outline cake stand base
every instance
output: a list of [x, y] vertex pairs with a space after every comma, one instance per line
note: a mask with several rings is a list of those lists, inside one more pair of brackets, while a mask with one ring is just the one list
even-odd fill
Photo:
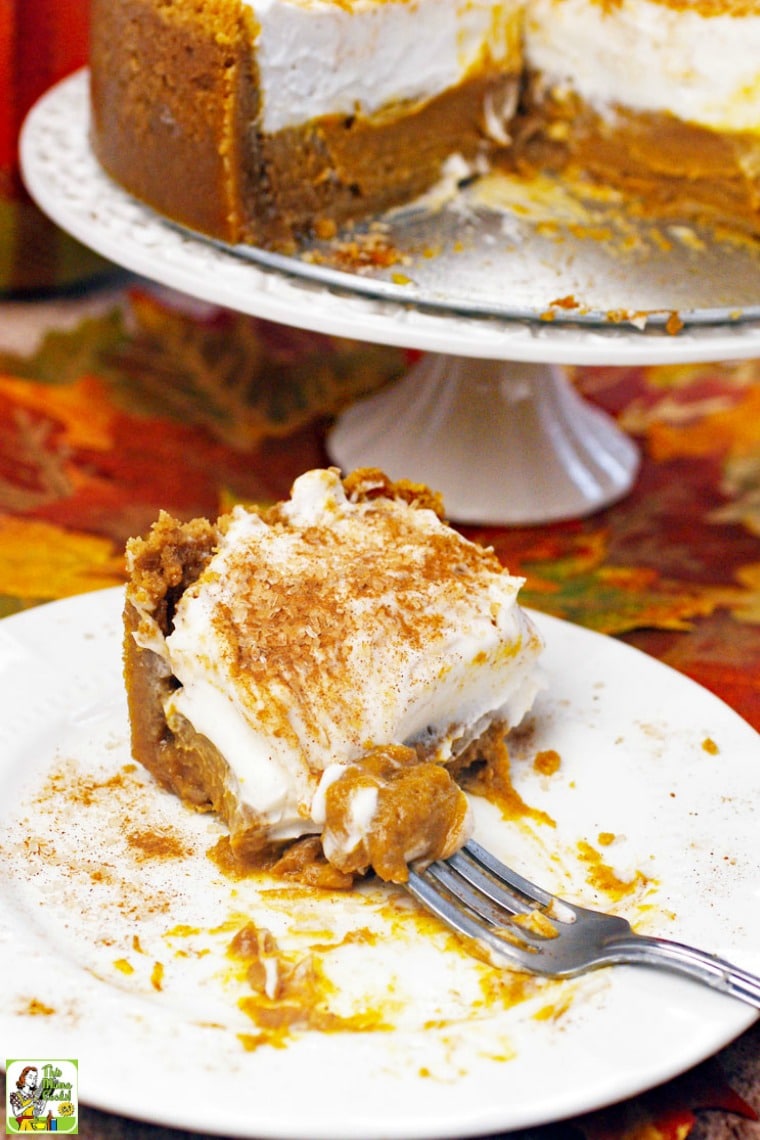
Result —
[[353, 405], [338, 418], [327, 439], [329, 455], [345, 473], [362, 466], [380, 467], [391, 477], [423, 482], [443, 495], [448, 517], [462, 523], [530, 525], [585, 516], [622, 498], [631, 488], [639, 467], [639, 450], [607, 414], [584, 401], [559, 367], [547, 364], [476, 359], [432, 353], [413, 366], [401, 381]]

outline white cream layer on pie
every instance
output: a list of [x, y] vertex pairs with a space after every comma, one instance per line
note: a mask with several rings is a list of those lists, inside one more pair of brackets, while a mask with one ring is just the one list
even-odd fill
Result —
[[[374, 746], [405, 742], [433, 761], [446, 763], [496, 721], [512, 728], [525, 716], [539, 687], [535, 665], [542, 641], [516, 600], [522, 580], [508, 575], [493, 554], [464, 539], [429, 510], [387, 497], [349, 500], [335, 470], [317, 470], [300, 477], [273, 521], [236, 507], [212, 561], [179, 601], [172, 631], [166, 639], [143, 622], [141, 643], [161, 655], [180, 685], [166, 705], [168, 723], [178, 713], [214, 744], [227, 762], [237, 799], [255, 811], [274, 841], [321, 831], [325, 788]], [[372, 827], [373, 802], [352, 804], [357, 834]]]
[[724, 132], [760, 132], [760, 6], [747, 0], [639, 0], [527, 0], [525, 34], [525, 59], [531, 70], [542, 73], [549, 85], [560, 84], [577, 94], [598, 111], [617, 106], [636, 111], [669, 113], [687, 122]]
[[341, 0], [242, 0], [252, 11], [257, 25], [256, 57], [261, 95], [261, 128], [267, 135], [331, 115], [355, 115], [368, 118], [386, 110], [389, 115], [407, 114], [411, 106], [429, 101], [483, 70], [517, 72], [520, 66], [520, 33], [523, 0]]
[[564, 82], [591, 105], [619, 105], [634, 110], [668, 112], [683, 120], [722, 131], [760, 131], [760, 10], [746, 0], [721, 4], [713, 0], [488, 0], [340, 0], [242, 0], [253, 11], [258, 30], [256, 46], [262, 96], [262, 127], [268, 134], [331, 114], [372, 116], [393, 105], [396, 114], [441, 93], [486, 66], [514, 74], [521, 69], [522, 41], [527, 65], [555, 82]]

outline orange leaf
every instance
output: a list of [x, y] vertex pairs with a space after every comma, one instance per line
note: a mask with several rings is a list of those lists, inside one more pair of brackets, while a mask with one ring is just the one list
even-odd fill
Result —
[[18, 406], [61, 423], [63, 430], [63, 441], [71, 447], [105, 451], [113, 446], [112, 429], [114, 410], [108, 402], [104, 383], [93, 377], [85, 377], [71, 384], [58, 386], [34, 383], [27, 380], [0, 376], [0, 396], [5, 395]]
[[87, 591], [121, 584], [124, 580], [123, 554], [108, 540], [81, 532], [69, 531], [45, 522], [0, 515], [0, 594], [16, 597], [26, 602], [56, 599]]
[[748, 455], [760, 448], [760, 385], [746, 389], [739, 401], [730, 407], [715, 411], [712, 415], [681, 424], [657, 422], [651, 424], [649, 431], [649, 442], [652, 456], [656, 461], [663, 462], [675, 459], [730, 455], [735, 456]]

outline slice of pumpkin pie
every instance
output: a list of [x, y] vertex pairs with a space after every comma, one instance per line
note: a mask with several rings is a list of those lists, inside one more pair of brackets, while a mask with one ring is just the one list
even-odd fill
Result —
[[313, 470], [296, 479], [289, 499], [266, 509], [235, 508], [215, 523], [200, 519], [184, 524], [163, 513], [147, 537], [129, 540], [125, 625], [125, 674], [134, 756], [166, 787], [196, 809], [216, 811], [228, 826], [233, 850], [244, 861], [307, 836], [319, 836], [326, 859], [343, 873], [363, 873], [371, 868], [387, 880], [404, 881], [409, 863], [445, 858], [465, 842], [470, 830], [470, 807], [454, 776], [472, 763], [503, 755], [505, 734], [521, 721], [539, 689], [536, 666], [542, 640], [516, 600], [522, 581], [506, 572], [493, 552], [464, 538], [444, 521], [441, 500], [424, 486], [392, 481], [376, 470], [360, 470], [342, 481], [336, 469]]

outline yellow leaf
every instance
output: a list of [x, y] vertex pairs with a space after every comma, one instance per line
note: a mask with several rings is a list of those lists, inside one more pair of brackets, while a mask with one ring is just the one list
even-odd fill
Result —
[[736, 576], [741, 586], [745, 588], [747, 594], [737, 594], [732, 611], [734, 616], [737, 620], [747, 622], [751, 624], [760, 624], [760, 562], [740, 567], [736, 572]]
[[0, 594], [30, 601], [51, 600], [123, 583], [125, 579], [123, 553], [109, 540], [81, 532], [68, 531], [47, 522], [0, 515]]

